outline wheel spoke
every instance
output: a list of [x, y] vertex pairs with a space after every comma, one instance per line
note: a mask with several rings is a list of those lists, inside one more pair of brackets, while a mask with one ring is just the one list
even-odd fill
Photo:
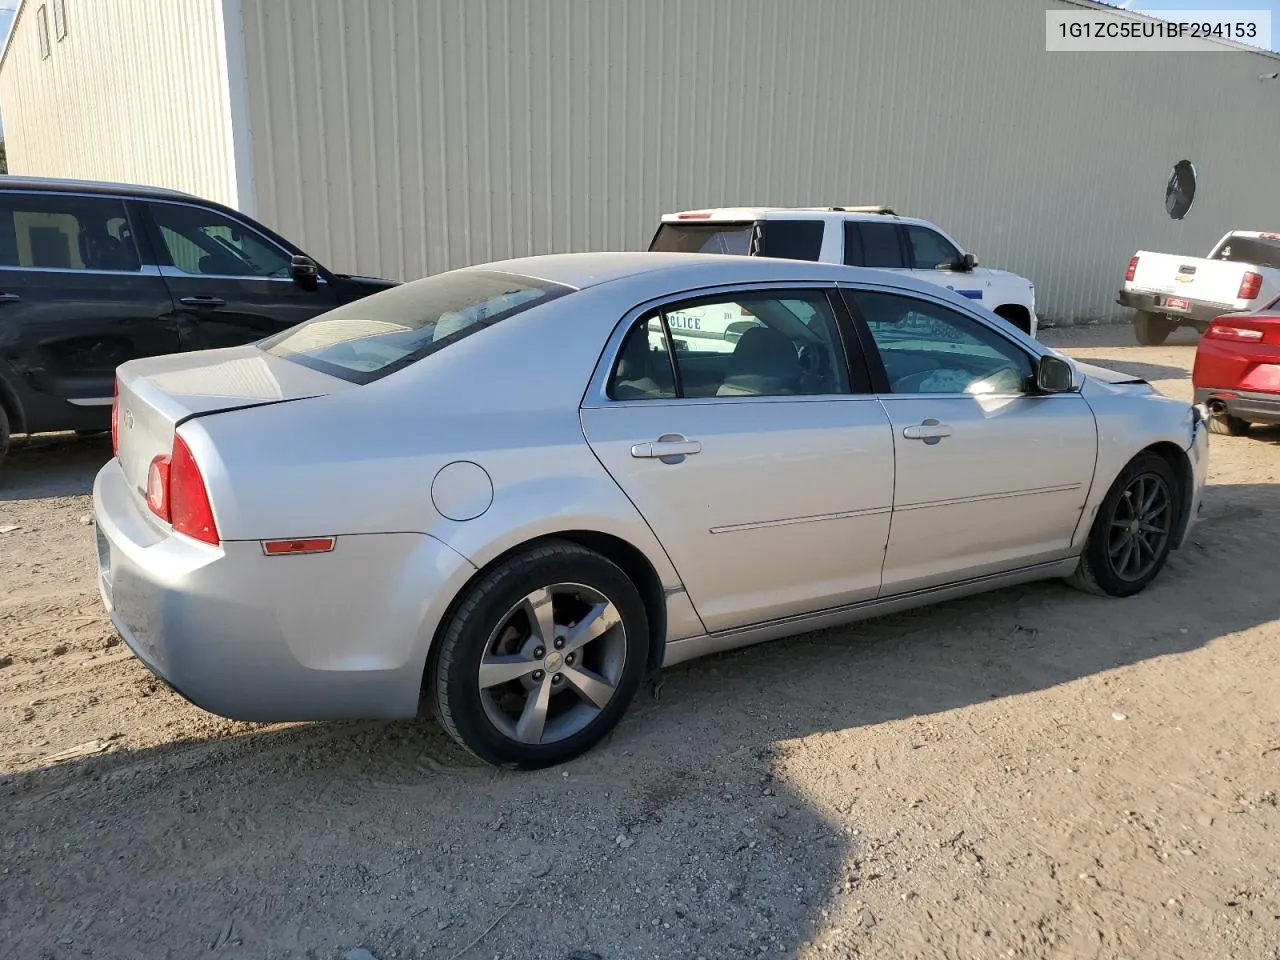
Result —
[[565, 667], [562, 672], [567, 683], [586, 700], [601, 710], [611, 701], [616, 688], [598, 675], [588, 670], [576, 667]]
[[529, 693], [515, 731], [518, 739], [523, 743], [537, 744], [541, 742], [545, 728], [551, 692], [551, 682], [549, 676], [545, 678]]
[[523, 608], [528, 618], [530, 630], [544, 648], [550, 648], [554, 635], [553, 596], [552, 591], [544, 588], [529, 594], [523, 602]]
[[1137, 560], [1136, 565], [1140, 568], [1143, 564], [1143, 553], [1144, 549], [1153, 559], [1155, 555], [1155, 551], [1145, 535], [1140, 534], [1135, 537], [1135, 541], [1137, 549]]
[[1142, 501], [1140, 514], [1144, 516], [1151, 511], [1157, 499], [1163, 493], [1162, 484], [1157, 481], [1153, 480], [1149, 483], [1144, 479], [1144, 492], [1149, 485], [1150, 489]]
[[520, 656], [486, 656], [480, 666], [478, 676], [480, 689], [488, 689], [529, 675], [540, 667], [540, 661]]
[[1164, 536], [1168, 531], [1166, 526], [1161, 526], [1149, 521], [1143, 521], [1140, 525], [1140, 530], [1145, 533], [1154, 534]]
[[1109, 554], [1113, 561], [1119, 566], [1119, 561], [1124, 549], [1132, 539], [1132, 535], [1128, 530], [1129, 525], [1125, 523], [1124, 528], [1125, 531], [1117, 542], [1109, 545]]
[[568, 632], [563, 651], [566, 655], [576, 651], [590, 642], [602, 636], [611, 629], [621, 623], [620, 614], [612, 603], [605, 602], [596, 604], [577, 625]]
[[1130, 537], [1126, 542], [1117, 570], [1122, 576], [1126, 574], [1134, 558], [1136, 552], [1136, 548], [1134, 542], [1134, 538]]

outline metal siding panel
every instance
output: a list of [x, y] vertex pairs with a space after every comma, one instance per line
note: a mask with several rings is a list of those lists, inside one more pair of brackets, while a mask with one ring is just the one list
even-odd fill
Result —
[[3, 105], [8, 166], [11, 173], [132, 182], [180, 189], [226, 203], [235, 203], [235, 184], [231, 182], [230, 140], [220, 0], [188, 0], [181, 4], [158, 4], [149, 0], [114, 0], [110, 3], [67, 3], [67, 37], [56, 41], [50, 12], [51, 57], [40, 60], [36, 30], [36, 2], [25, 4], [0, 74], [0, 101]]
[[[814, 0], [785, 4], [760, 0], [648, 0], [603, 4], [580, 0], [514, 4], [496, 0], [244, 0], [259, 206], [270, 222], [333, 267], [410, 278], [489, 258], [577, 249], [645, 246], [664, 210], [703, 205], [886, 202], [939, 223], [985, 262], [1030, 276], [1045, 316], [1093, 317], [1111, 313], [1123, 265], [1138, 246], [1201, 254], [1230, 227], [1280, 227], [1280, 198], [1267, 190], [1280, 120], [1273, 106], [1278, 86], [1256, 81], [1277, 62], [1261, 54], [1045, 54], [1043, 6], [1008, 0], [945, 4], [922, 0], [877, 4]], [[1202, 179], [1196, 205], [1183, 223], [1169, 220], [1163, 210], [1163, 183], [1174, 161], [1193, 160]]]

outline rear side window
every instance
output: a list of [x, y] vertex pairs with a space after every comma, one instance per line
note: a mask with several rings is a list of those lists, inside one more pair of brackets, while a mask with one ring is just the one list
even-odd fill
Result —
[[820, 258], [824, 227], [823, 220], [766, 220], [761, 223], [760, 255], [768, 257], [803, 260], [817, 262]]
[[726, 222], [667, 223], [663, 222], [651, 242], [649, 250], [653, 252], [704, 253], [735, 255], [751, 255], [755, 222], [732, 223]]
[[488, 271], [461, 271], [436, 275], [396, 287], [344, 305], [294, 327], [259, 344], [266, 352], [354, 382], [367, 383], [392, 373], [471, 334], [532, 307], [572, 292], [572, 288], [550, 282]]
[[845, 221], [845, 263], [849, 265], [877, 268], [902, 268], [906, 266], [899, 238], [899, 232], [896, 224], [889, 222]]
[[0, 194], [0, 267], [133, 272], [140, 271], [141, 263], [124, 203], [117, 199], [66, 194]]

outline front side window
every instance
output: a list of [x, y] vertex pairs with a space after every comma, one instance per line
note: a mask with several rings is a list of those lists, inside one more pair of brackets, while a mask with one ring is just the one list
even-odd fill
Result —
[[857, 221], [845, 221], [845, 264], [850, 265], [877, 268], [902, 268], [906, 266], [904, 261], [896, 224], [891, 222]]
[[626, 338], [609, 383], [609, 395], [617, 400], [708, 397], [793, 396], [840, 394], [849, 392], [848, 368], [833, 309], [824, 292], [806, 290], [782, 293], [746, 293], [687, 301], [669, 306], [639, 321]]
[[906, 226], [906, 233], [913, 261], [913, 268], [917, 270], [931, 270], [949, 267], [960, 260], [960, 253], [956, 247], [935, 231], [917, 226]]
[[10, 194], [0, 194], [0, 266], [50, 269], [133, 272], [141, 270], [140, 258], [123, 200], [68, 194]]
[[360, 384], [371, 382], [486, 327], [532, 307], [572, 292], [572, 288], [549, 282], [488, 271], [454, 271], [397, 286], [338, 307], [287, 330], [261, 344], [266, 352]]
[[1000, 395], [1028, 393], [1034, 389], [1034, 365], [1031, 357], [1019, 347], [975, 319], [935, 303], [903, 295], [858, 290], [850, 296], [866, 324], [879, 351], [892, 394], [941, 394]]
[[272, 278], [290, 278], [291, 254], [245, 226], [213, 210], [179, 204], [152, 203], [150, 210], [173, 266], [183, 273], [198, 276], [222, 276]]

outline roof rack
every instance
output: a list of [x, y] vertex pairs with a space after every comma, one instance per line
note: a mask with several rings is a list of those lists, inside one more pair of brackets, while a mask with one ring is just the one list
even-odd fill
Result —
[[847, 206], [833, 206], [828, 209], [834, 212], [847, 212], [871, 214], [894, 216], [898, 215], [894, 209], [884, 205], [851, 205]]

